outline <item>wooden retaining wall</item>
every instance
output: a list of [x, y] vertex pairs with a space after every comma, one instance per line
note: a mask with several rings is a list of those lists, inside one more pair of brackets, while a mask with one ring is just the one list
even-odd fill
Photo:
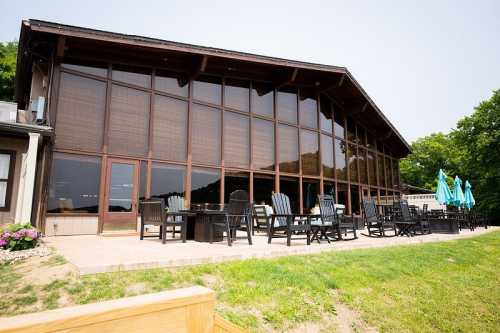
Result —
[[0, 333], [64, 333], [68, 332], [113, 333], [175, 332], [198, 333], [244, 333], [240, 328], [215, 314], [215, 295], [212, 290], [197, 286], [187, 288], [96, 303], [70, 307], [36, 313], [4, 318], [0, 318]]

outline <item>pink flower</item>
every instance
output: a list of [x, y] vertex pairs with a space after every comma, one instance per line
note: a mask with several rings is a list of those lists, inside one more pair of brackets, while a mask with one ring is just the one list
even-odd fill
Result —
[[37, 239], [38, 237], [38, 232], [34, 229], [28, 229], [26, 232], [26, 236], [31, 238], [33, 239]]
[[3, 246], [7, 245], [7, 241], [5, 239], [1, 238], [0, 239], [0, 247], [5, 247]]

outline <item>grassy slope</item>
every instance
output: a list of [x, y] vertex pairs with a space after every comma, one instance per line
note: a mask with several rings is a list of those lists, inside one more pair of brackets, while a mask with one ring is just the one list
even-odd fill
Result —
[[[326, 253], [317, 255], [286, 257], [268, 260], [252, 260], [171, 270], [154, 269], [145, 271], [102, 274], [80, 278], [70, 278], [66, 281], [56, 280], [45, 286], [35, 286], [35, 291], [48, 307], [58, 306], [54, 295], [63, 295], [72, 303], [85, 303], [195, 284], [204, 284], [216, 290], [218, 297], [218, 310], [223, 316], [240, 325], [256, 331], [269, 328], [286, 329], [303, 322], [319, 319], [327, 313], [335, 313], [335, 303], [340, 301], [359, 311], [367, 322], [383, 331], [403, 331], [494, 332], [500, 330], [500, 231], [471, 239], [425, 245]], [[0, 268], [0, 290], [4, 293], [6, 284], [14, 278], [11, 269]], [[24, 311], [21, 304], [5, 312], [11, 314]], [[2, 310], [10, 309], [5, 304]]]

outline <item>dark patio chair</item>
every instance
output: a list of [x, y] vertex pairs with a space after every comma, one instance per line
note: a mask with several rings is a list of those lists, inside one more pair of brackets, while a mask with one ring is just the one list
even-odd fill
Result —
[[[335, 238], [339, 240], [349, 240], [357, 239], [357, 233], [353, 215], [349, 217], [344, 215], [340, 216], [336, 212], [334, 200], [332, 195], [318, 195], [321, 218], [322, 223], [326, 225], [325, 229], [330, 229], [332, 234], [336, 236]], [[342, 235], [347, 236], [348, 233], [353, 233], [353, 238], [345, 239]], [[317, 232], [314, 233], [313, 239], [317, 238]], [[321, 228], [319, 232], [323, 232]], [[327, 239], [329, 241], [327, 233]]]
[[374, 199], [364, 198], [362, 206], [363, 210], [362, 214], [364, 219], [365, 225], [368, 231], [368, 236], [371, 237], [375, 236], [378, 237], [387, 237], [386, 231], [394, 230], [394, 236], [397, 236], [397, 231], [393, 221], [389, 216], [378, 214], [377, 209], [376, 203]]
[[246, 231], [248, 242], [252, 246], [252, 238], [251, 234], [252, 230], [251, 221], [251, 206], [249, 202], [249, 198], [247, 192], [242, 190], [236, 190], [230, 194], [229, 203], [224, 206], [225, 213], [223, 221], [212, 223], [209, 232], [209, 239], [211, 244], [213, 241], [214, 229], [219, 228], [223, 229], [226, 234], [229, 247], [237, 238], [237, 230]]
[[252, 228], [252, 235], [254, 234], [254, 230], [261, 231], [265, 231], [267, 235], [269, 231], [269, 227], [272, 218], [268, 213], [265, 205], [253, 205], [253, 209], [252, 210], [253, 214], [253, 218], [254, 224]]
[[300, 238], [294, 237], [294, 240], [303, 239], [307, 239], [307, 245], [310, 245], [311, 235], [310, 217], [306, 214], [296, 214], [292, 213], [290, 203], [289, 197], [281, 193], [273, 193], [272, 198], [274, 213], [272, 217], [268, 235], [268, 243], [271, 243], [272, 238], [287, 238], [287, 246], [291, 246], [292, 235], [306, 235], [306, 238]]
[[187, 217], [186, 213], [178, 212], [166, 212], [164, 202], [163, 200], [148, 200], [141, 202], [141, 224], [140, 237], [141, 241], [145, 237], [151, 237], [144, 235], [144, 231], [145, 225], [154, 225], [160, 227], [159, 238], [162, 239], [162, 243], [166, 243], [166, 237], [167, 227], [172, 226], [180, 226], [181, 238], [183, 242], [186, 242], [186, 233]]
[[412, 217], [408, 204], [407, 200], [400, 200], [397, 204], [399, 207], [400, 213], [395, 218], [394, 222], [398, 230], [398, 235], [404, 235], [412, 238], [415, 234], [415, 230], [417, 222], [416, 218]]

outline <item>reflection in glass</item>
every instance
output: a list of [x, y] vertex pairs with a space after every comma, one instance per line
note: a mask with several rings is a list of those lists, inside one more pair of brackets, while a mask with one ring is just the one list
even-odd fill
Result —
[[321, 130], [331, 134], [332, 132], [332, 116], [333, 116], [331, 104], [330, 100], [324, 97], [320, 97], [320, 114], [319, 112], [320, 120], [320, 126]]
[[192, 172], [191, 185], [191, 203], [209, 203], [216, 204], [220, 203], [220, 185], [221, 177], [219, 171], [207, 169], [193, 168]]
[[358, 177], [357, 158], [356, 145], [349, 144], [348, 147], [348, 157], [347, 155], [351, 182], [358, 182]]
[[185, 178], [185, 167], [183, 166], [161, 164], [157, 163], [153, 163], [151, 169], [151, 198], [162, 198], [167, 206], [168, 202], [168, 198], [171, 196], [178, 196], [185, 197], [185, 188], [184, 184]]
[[132, 208], [133, 192], [134, 188], [133, 184], [134, 172], [134, 166], [130, 164], [113, 162], [111, 166], [111, 178], [108, 191], [108, 212], [131, 212]]
[[199, 76], [197, 80], [193, 82], [193, 98], [197, 100], [214, 104], [220, 105], [222, 100], [222, 93], [221, 81], [219, 78], [203, 76]]
[[317, 127], [317, 117], [318, 113], [317, 106], [316, 93], [301, 89], [299, 96], [299, 112], [300, 124], [303, 126], [316, 129]]
[[323, 172], [323, 176], [329, 178], [334, 178], [334, 165], [333, 142], [333, 138], [327, 135], [321, 134], [321, 155]]
[[347, 119], [347, 140], [352, 141], [350, 142], [355, 142], [356, 137], [356, 133], [355, 124], [353, 120], [349, 117]]
[[324, 182], [323, 185], [323, 193], [326, 195], [331, 195], [335, 200], [335, 202], [337, 202], [336, 197], [334, 183], [326, 182]]
[[270, 84], [254, 82], [252, 84], [252, 112], [256, 114], [269, 117], [273, 117], [274, 113], [273, 111], [274, 107], [274, 93], [273, 86]]
[[157, 70], [155, 74], [155, 90], [161, 91], [167, 93], [184, 97], [188, 97], [189, 88], [188, 81], [186, 77], [182, 74], [168, 71], [164, 70]]
[[48, 207], [48, 213], [97, 213], [98, 211], [101, 164], [100, 158], [94, 157], [55, 153], [53, 158], [49, 190]]
[[282, 88], [277, 95], [277, 116], [278, 120], [279, 120], [295, 124], [297, 123], [297, 94], [295, 88]]
[[299, 183], [298, 178], [280, 177], [280, 192], [285, 194], [289, 197], [292, 213], [299, 213], [300, 209], [299, 194]]
[[375, 189], [371, 189], [370, 192], [370, 197], [376, 201], [378, 204], [378, 199], [377, 190]]
[[377, 178], [376, 161], [374, 153], [368, 150], [367, 154], [367, 158], [369, 177], [369, 184], [373, 186], [377, 186]]
[[272, 206], [272, 202], [271, 197], [274, 190], [274, 185], [275, 180], [273, 175], [259, 174], [254, 174], [253, 181], [253, 188], [254, 204], [266, 204]]
[[227, 203], [229, 202], [230, 194], [237, 190], [243, 190], [249, 193], [249, 174], [245, 172], [238, 172], [226, 171], [224, 178], [224, 202]]
[[139, 190], [139, 200], [141, 201], [145, 199], [146, 197], [147, 176], [147, 162], [145, 161], [141, 161], [140, 164], [140, 171]]
[[348, 192], [347, 185], [343, 183], [337, 183], [337, 199], [339, 204], [344, 204], [347, 212], [348, 200]]
[[304, 213], [312, 213], [312, 210], [316, 205], [318, 201], [317, 198], [318, 193], [319, 195], [319, 184], [317, 181], [309, 180], [303, 180], [302, 186], [303, 210]]
[[279, 156], [279, 167], [281, 172], [295, 173], [299, 173], [299, 160], [298, 137], [298, 130], [297, 128], [285, 125], [279, 125], [278, 129], [279, 135], [279, 143], [280, 147]]
[[335, 139], [335, 166], [337, 179], [343, 180], [347, 180], [346, 155], [346, 150], [347, 148], [345, 142], [338, 139]]
[[359, 148], [358, 154], [359, 174], [359, 182], [363, 184], [368, 184], [368, 180], [366, 160], [366, 150], [361, 148]]
[[275, 170], [275, 146], [274, 123], [270, 121], [254, 118], [252, 125], [252, 136], [253, 158], [253, 165], [254, 169], [267, 170]]
[[230, 79], [225, 80], [224, 105], [231, 108], [243, 111], [249, 111], [249, 82], [240, 80]]
[[66, 62], [60, 65], [62, 68], [81, 72], [88, 74], [94, 75], [96, 76], [107, 77], [108, 65], [104, 63], [92, 62], [87, 61], [69, 60], [71, 61], [65, 60]]
[[193, 162], [205, 164], [220, 164], [221, 154], [221, 118], [219, 109], [193, 104], [192, 111], [193, 120], [192, 121], [192, 154]]
[[345, 132], [344, 117], [340, 113], [336, 112], [334, 114], [334, 130], [335, 136], [336, 136], [343, 139], [345, 138]]
[[301, 142], [300, 140], [301, 148], [302, 173], [308, 175], [319, 175], [319, 153], [318, 136], [317, 132], [313, 132], [305, 130], [301, 130]]
[[226, 166], [233, 167], [248, 168], [250, 161], [250, 130], [249, 117], [244, 115], [239, 114], [232, 112], [224, 111], [224, 162]]
[[358, 186], [354, 185], [351, 185], [350, 190], [351, 188], [351, 214], [358, 215], [360, 215], [360, 205], [359, 190]]
[[139, 86], [146, 88], [151, 88], [151, 69], [147, 68], [139, 67], [128, 66], [118, 65], [113, 65], [112, 76], [112, 80], [119, 81], [134, 85]]

